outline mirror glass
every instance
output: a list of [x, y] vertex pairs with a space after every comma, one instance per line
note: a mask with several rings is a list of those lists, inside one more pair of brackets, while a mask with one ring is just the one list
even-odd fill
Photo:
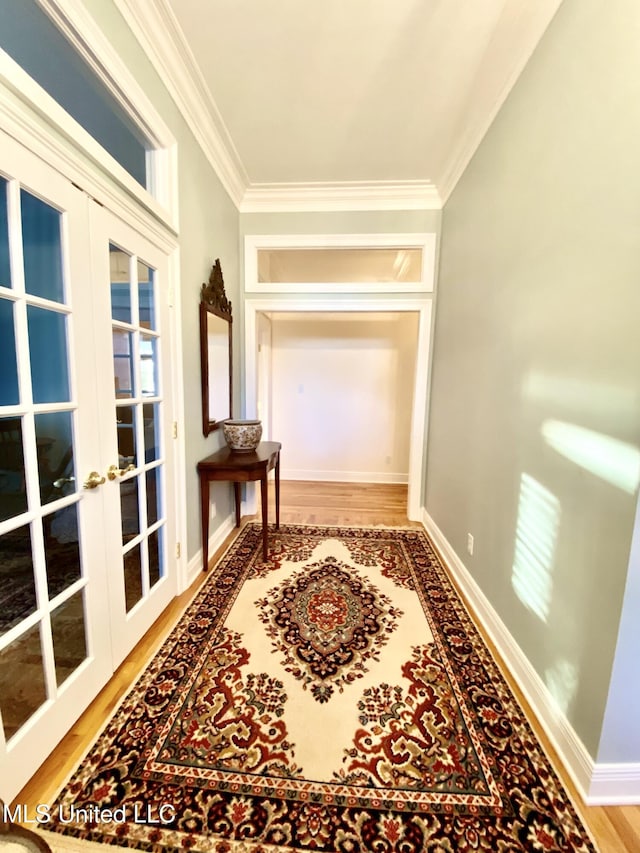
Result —
[[203, 283], [200, 306], [200, 334], [201, 354], [203, 431], [205, 436], [221, 426], [222, 422], [232, 417], [232, 327], [231, 304], [226, 298], [218, 259], [213, 268], [208, 285]]
[[230, 324], [226, 320], [207, 311], [207, 336], [209, 375], [209, 421], [218, 422], [231, 417], [230, 396], [229, 357], [229, 346]]

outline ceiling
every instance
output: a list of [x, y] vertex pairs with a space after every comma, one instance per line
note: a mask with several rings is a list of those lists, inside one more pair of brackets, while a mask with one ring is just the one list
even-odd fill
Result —
[[562, 0], [283, 0], [267, 3], [262, 0], [117, 0], [141, 42], [164, 79], [240, 209], [302, 209], [399, 207], [437, 208], [443, 205]]

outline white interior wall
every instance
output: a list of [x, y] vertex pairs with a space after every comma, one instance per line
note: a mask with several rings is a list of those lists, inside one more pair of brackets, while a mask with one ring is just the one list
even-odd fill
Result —
[[299, 313], [271, 314], [271, 396], [270, 405], [272, 437], [283, 443], [282, 478], [287, 479], [369, 482], [407, 482], [418, 332], [418, 314], [405, 312], [367, 313]]

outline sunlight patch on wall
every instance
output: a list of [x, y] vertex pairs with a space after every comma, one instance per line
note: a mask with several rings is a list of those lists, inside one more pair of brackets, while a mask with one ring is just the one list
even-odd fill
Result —
[[543, 424], [541, 430], [544, 439], [551, 447], [571, 461], [598, 477], [630, 494], [635, 492], [640, 482], [640, 450], [635, 446], [612, 437], [577, 425], [555, 420], [546, 420]]
[[560, 505], [558, 499], [548, 490], [528, 474], [523, 473], [521, 479], [514, 561], [512, 572], [512, 585], [516, 594], [523, 604], [543, 621], [547, 619], [550, 607], [553, 582], [552, 576], [560, 516]]
[[640, 414], [640, 396], [635, 388], [631, 388], [621, 385], [617, 386], [609, 382], [598, 382], [591, 378], [583, 379], [566, 376], [549, 375], [540, 371], [532, 370], [525, 376], [522, 388], [524, 397], [536, 403], [542, 403], [549, 409], [569, 410], [586, 418], [598, 412], [608, 412], [617, 424], [635, 424]]
[[550, 693], [554, 698], [560, 710], [566, 715], [570, 705], [576, 693], [578, 685], [578, 667], [565, 659], [558, 659], [553, 666], [545, 671], [545, 681]]

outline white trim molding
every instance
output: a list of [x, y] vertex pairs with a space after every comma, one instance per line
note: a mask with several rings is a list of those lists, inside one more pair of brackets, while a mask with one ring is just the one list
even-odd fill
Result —
[[586, 800], [587, 804], [592, 806], [621, 805], [640, 805], [640, 763], [623, 764], [619, 763], [597, 763], [594, 767], [588, 794]]
[[292, 212], [337, 211], [402, 210], [438, 210], [442, 208], [442, 201], [436, 187], [429, 181], [405, 181], [401, 182], [379, 182], [305, 183], [250, 184], [244, 193], [240, 208], [240, 212]]
[[191, 49], [167, 0], [113, 0], [167, 89], [229, 196], [240, 212], [358, 211], [363, 210], [438, 210], [442, 208], [442, 200], [435, 185], [429, 180], [320, 183], [252, 183], [219, 110], [209, 90]]
[[315, 470], [282, 468], [281, 479], [297, 481], [330, 482], [365, 483], [408, 484], [408, 473], [365, 472], [336, 470]]
[[113, 0], [165, 85], [230, 197], [241, 212], [281, 212], [367, 210], [422, 210], [441, 209], [457, 183], [560, 5], [561, 0], [539, 0], [523, 10], [521, 1], [505, 0], [503, 13], [475, 79], [472, 92], [464, 100], [468, 111], [458, 118], [464, 131], [451, 147], [439, 173], [427, 180], [318, 183], [251, 183], [245, 167], [168, 0]]
[[564, 768], [571, 778], [586, 805], [640, 804], [640, 764], [596, 764], [563, 712], [559, 708], [547, 687], [524, 654], [499, 616], [429, 513], [423, 508], [422, 524], [434, 543], [473, 614], [495, 646], [511, 675], [526, 699], [535, 717], [553, 745]]
[[[352, 295], [356, 293], [397, 294], [429, 294], [434, 291], [435, 282], [437, 235], [433, 232], [422, 233], [314, 234], [289, 234], [246, 235], [244, 239], [244, 285], [246, 294], [260, 294], [275, 293], [298, 294], [331, 293]], [[260, 282], [258, 270], [258, 250], [284, 249], [315, 250], [332, 248], [393, 249], [419, 249], [423, 252], [420, 281], [412, 282], [399, 281], [393, 282]]]

